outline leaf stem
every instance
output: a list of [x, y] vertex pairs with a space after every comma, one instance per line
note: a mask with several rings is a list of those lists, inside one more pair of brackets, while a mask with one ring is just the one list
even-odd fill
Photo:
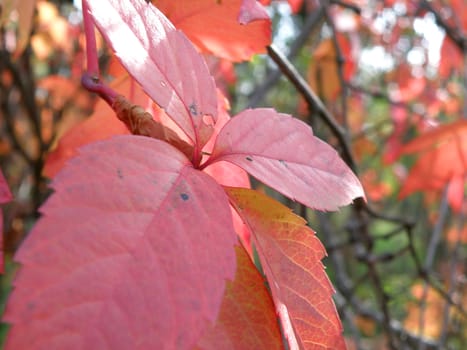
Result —
[[119, 95], [113, 90], [100, 81], [100, 74], [98, 60], [96, 40], [94, 31], [95, 27], [91, 17], [88, 4], [88, 0], [82, 0], [83, 23], [86, 42], [86, 57], [87, 61], [86, 65], [86, 69], [81, 79], [82, 86], [91, 92], [97, 93], [102, 98], [112, 107], [115, 100], [115, 98]]
[[96, 93], [102, 98], [113, 108], [113, 104], [115, 99], [118, 95], [118, 93], [100, 81], [98, 77], [91, 75], [88, 73], [84, 73], [81, 79], [81, 83], [83, 87], [87, 89], [88, 91]]
[[86, 42], [86, 60], [87, 58], [86, 67], [86, 71], [88, 74], [97, 78], [100, 74], [99, 69], [97, 54], [97, 48], [94, 30], [94, 24], [90, 15], [90, 12], [87, 0], [82, 0], [83, 23]]

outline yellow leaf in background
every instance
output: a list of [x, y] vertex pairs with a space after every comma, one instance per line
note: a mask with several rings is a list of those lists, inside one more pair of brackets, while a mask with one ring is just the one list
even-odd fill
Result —
[[14, 53], [14, 57], [20, 56], [28, 43], [31, 33], [36, 0], [7, 0], [2, 2], [1, 6], [0, 23], [2, 27], [9, 22], [13, 22], [17, 27], [17, 34]]
[[336, 61], [336, 53], [331, 39], [327, 39], [320, 44], [313, 55], [314, 58], [309, 67], [308, 74], [308, 81], [313, 90], [320, 96], [326, 100], [333, 100], [340, 90], [340, 86]]
[[[308, 71], [308, 81], [313, 90], [326, 101], [331, 101], [336, 99], [341, 90], [341, 83], [339, 75], [338, 57], [334, 43], [332, 39], [327, 39], [322, 41], [313, 54], [313, 61], [310, 63]], [[343, 34], [337, 35], [337, 41], [341, 51], [342, 58], [344, 59], [343, 72], [343, 78], [348, 81], [354, 73], [355, 69], [355, 65], [351, 53], [351, 46], [349, 41]]]
[[[427, 289], [425, 293], [423, 284], [418, 283], [411, 288], [411, 292], [417, 301], [412, 302], [408, 304], [407, 312], [407, 316], [404, 322], [404, 327], [412, 333], [434, 340], [438, 339], [440, 335], [443, 321], [443, 315], [445, 303], [445, 300], [437, 291], [430, 287], [426, 287]], [[420, 304], [424, 296], [426, 292], [425, 307], [423, 312]], [[423, 319], [423, 327], [420, 327], [420, 322], [421, 316]]]

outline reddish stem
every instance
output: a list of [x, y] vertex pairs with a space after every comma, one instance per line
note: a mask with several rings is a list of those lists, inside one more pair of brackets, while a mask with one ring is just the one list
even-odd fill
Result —
[[96, 93], [103, 99], [113, 108], [113, 104], [115, 99], [118, 95], [115, 91], [106, 85], [101, 82], [98, 77], [91, 75], [88, 73], [84, 73], [81, 79], [81, 83], [83, 87], [84, 87], [89, 91]]
[[86, 72], [92, 76], [99, 77], [99, 69], [97, 53], [97, 48], [94, 30], [94, 24], [90, 15], [90, 13], [87, 0], [82, 0], [82, 6], [83, 20], [84, 30], [86, 41], [86, 55], [87, 63]]
[[83, 22], [86, 41], [86, 54], [87, 64], [86, 71], [83, 75], [81, 81], [82, 85], [88, 90], [96, 93], [108, 103], [112, 107], [116, 97], [118, 94], [109, 87], [100, 81], [100, 76], [96, 40], [94, 30], [94, 24], [88, 6], [88, 0], [82, 0]]

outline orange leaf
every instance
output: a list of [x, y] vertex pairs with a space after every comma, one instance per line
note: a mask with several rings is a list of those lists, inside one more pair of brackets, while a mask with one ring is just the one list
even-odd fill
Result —
[[277, 311], [280, 315], [284, 332], [291, 349], [299, 348], [308, 349], [345, 349], [344, 339], [342, 335], [342, 327], [332, 299], [333, 288], [325, 272], [321, 260], [325, 255], [324, 248], [311, 229], [307, 227], [304, 219], [292, 213], [290, 209], [262, 194], [253, 190], [229, 187], [225, 188], [231, 202], [252, 232], [253, 242], [257, 250], [264, 270], [269, 283]]
[[446, 185], [450, 184], [449, 201], [454, 210], [459, 210], [462, 203], [462, 199], [464, 195], [463, 186], [459, 186], [460, 181], [465, 183], [465, 177], [467, 174], [467, 120], [460, 120], [447, 125], [441, 126], [422, 135], [402, 147], [400, 154], [402, 155], [420, 153], [421, 155], [407, 177], [399, 195], [401, 199], [417, 191], [436, 190], [442, 190]]
[[454, 246], [460, 243], [463, 244], [467, 244], [467, 225], [464, 225], [461, 231], [459, 227], [453, 226], [448, 229], [445, 233], [445, 238], [449, 245]]
[[257, 20], [242, 26], [238, 21], [238, 16], [243, 0], [225, 0], [221, 1], [209, 0], [176, 1], [162, 0], [154, 0], [153, 2], [170, 20], [176, 27], [182, 30], [201, 51], [234, 61], [249, 60], [252, 55], [265, 52], [265, 48], [271, 41], [271, 20]]
[[227, 282], [226, 289], [219, 316], [215, 324], [204, 335], [198, 345], [199, 349], [207, 350], [212, 349], [254, 349], [259, 350], [282, 349], [282, 339], [271, 297], [266, 288], [264, 280], [242, 247], [236, 246], [237, 269], [234, 281]]
[[89, 107], [90, 103], [89, 93], [83, 91], [78, 81], [58, 75], [48, 75], [37, 82], [38, 88], [45, 90], [49, 96], [51, 107], [57, 110], [63, 109], [67, 103], [71, 102], [84, 109]]
[[[411, 291], [412, 295], [419, 301], [409, 303], [407, 309], [407, 316], [404, 322], [404, 327], [413, 333], [419, 336], [421, 335], [429, 339], [436, 340], [439, 336], [442, 328], [443, 312], [445, 303], [443, 297], [434, 289], [428, 286], [426, 292], [426, 300], [423, 301], [427, 304], [422, 312], [420, 304], [424, 295], [424, 286], [419, 283], [412, 286]], [[420, 318], [422, 314], [425, 321], [424, 321], [422, 330], [420, 327]]]
[[[322, 96], [327, 100], [334, 100], [341, 90], [341, 83], [338, 72], [337, 53], [332, 39], [326, 39], [319, 45], [313, 55], [314, 61], [309, 65], [308, 76], [308, 80], [313, 90]], [[349, 80], [355, 72], [355, 65], [351, 53], [351, 48], [349, 40], [343, 34], [337, 34], [337, 41], [345, 61], [343, 68], [343, 73], [344, 79]]]
[[[66, 132], [60, 140], [57, 146], [47, 157], [43, 172], [45, 176], [53, 178], [57, 172], [61, 169], [67, 160], [75, 156], [79, 147], [94, 141], [106, 139], [114, 135], [128, 134], [129, 132], [125, 125], [115, 116], [115, 112], [102, 100], [99, 100], [91, 117], [76, 125]], [[145, 105], [144, 101], [147, 100], [147, 96], [142, 92], [141, 88], [137, 85], [127, 76], [116, 80], [110, 85], [114, 90], [126, 96], [132, 95], [132, 102], [142, 105]]]

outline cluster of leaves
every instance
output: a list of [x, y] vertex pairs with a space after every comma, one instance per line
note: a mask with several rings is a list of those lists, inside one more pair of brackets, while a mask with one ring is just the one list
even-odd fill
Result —
[[[301, 117], [314, 127], [315, 133], [339, 147], [348, 164], [356, 164], [371, 207], [382, 210], [351, 215], [343, 224], [333, 215], [315, 215], [308, 213], [310, 221], [321, 222], [319, 232], [330, 253], [331, 268], [338, 290], [346, 301], [341, 307], [357, 313], [358, 317], [348, 317], [347, 327], [372, 323], [372, 331], [363, 330], [363, 334], [378, 334], [377, 324], [382, 326], [394, 342], [391, 347], [418, 346], [424, 341], [410, 336], [427, 337], [426, 347], [443, 348], [448, 338], [454, 347], [465, 342], [465, 309], [461, 306], [465, 298], [465, 267], [461, 262], [465, 257], [465, 183], [466, 179], [465, 90], [465, 53], [466, 19], [461, 1], [356, 1], [321, 3], [306, 0], [294, 18], [297, 37], [289, 37], [278, 31], [277, 36], [290, 40], [288, 56], [307, 79], [308, 86], [270, 50], [270, 55], [288, 77], [288, 82], [275, 80], [280, 75], [262, 64], [240, 70], [241, 76], [259, 77], [251, 86], [239, 87], [240, 92], [250, 95], [239, 102], [247, 105], [270, 104]], [[431, 298], [433, 283], [438, 297], [437, 311], [432, 313], [427, 298]], [[421, 286], [424, 292], [407, 296], [404, 290]], [[372, 313], [363, 305], [370, 301], [382, 313]], [[436, 277], [426, 277], [432, 268], [444, 272]], [[290, 89], [290, 81], [303, 98], [299, 101]], [[284, 6], [277, 6], [277, 14], [285, 13]], [[406, 338], [397, 345], [401, 330]], [[429, 331], [422, 331], [428, 324], [433, 328]], [[347, 145], [342, 135], [346, 135], [350, 141]], [[363, 298], [361, 305], [355, 297]], [[415, 326], [415, 313], [419, 322]], [[397, 319], [404, 321], [399, 326]]]

